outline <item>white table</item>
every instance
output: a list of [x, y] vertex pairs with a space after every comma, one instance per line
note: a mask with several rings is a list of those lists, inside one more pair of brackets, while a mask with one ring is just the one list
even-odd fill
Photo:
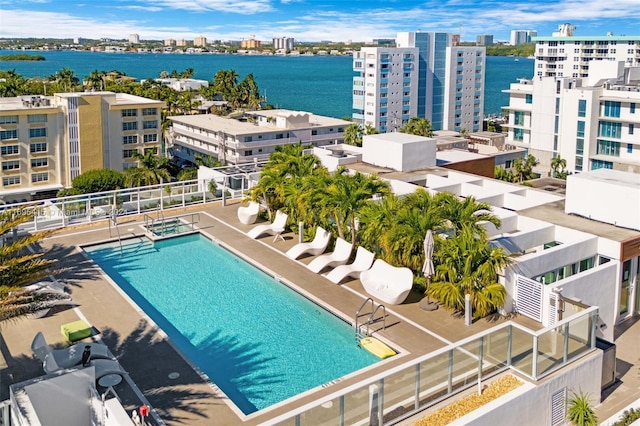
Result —
[[121, 383], [122, 380], [122, 376], [117, 374], [108, 374], [101, 377], [98, 381], [98, 385], [107, 389], [102, 395], [103, 399], [104, 400], [108, 393], [112, 393], [119, 401], [119, 397], [113, 387]]

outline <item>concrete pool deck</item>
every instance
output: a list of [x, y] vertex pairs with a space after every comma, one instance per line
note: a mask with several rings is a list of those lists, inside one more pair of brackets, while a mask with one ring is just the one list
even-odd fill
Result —
[[[116, 233], [104, 221], [95, 225], [63, 230], [41, 243], [51, 257], [59, 259], [60, 273], [55, 277], [68, 287], [77, 309], [58, 310], [44, 318], [20, 320], [3, 325], [0, 347], [2, 354], [0, 376], [2, 401], [8, 398], [8, 385], [43, 375], [41, 366], [30, 350], [31, 339], [41, 330], [50, 344], [64, 344], [59, 325], [84, 317], [99, 333], [98, 337], [109, 346], [137, 387], [166, 424], [259, 424], [349, 385], [409, 360], [485, 330], [506, 320], [500, 319], [494, 322], [479, 320], [468, 326], [443, 308], [430, 312], [422, 311], [418, 305], [423, 295], [411, 293], [405, 304], [387, 307], [386, 329], [375, 332], [403, 350], [404, 355], [385, 360], [364, 371], [328, 385], [314, 392], [242, 418], [223, 399], [182, 357], [165, 337], [101, 272], [76, 246], [115, 239]], [[312, 273], [303, 264], [309, 263], [311, 257], [296, 262], [286, 257], [283, 253], [297, 242], [297, 235], [286, 233], [284, 242], [267, 235], [254, 241], [243, 234], [255, 225], [241, 225], [236, 216], [237, 205], [224, 206], [218, 205], [197, 206], [192, 212], [199, 212], [200, 220], [197, 227], [203, 232], [297, 286], [301, 291], [350, 321], [367, 296], [358, 280], [345, 281], [342, 285], [335, 285], [320, 275]], [[118, 225], [122, 238], [144, 235], [140, 220], [122, 218]], [[133, 389], [124, 382], [115, 388], [129, 411], [142, 403]], [[515, 320], [533, 330], [540, 329], [540, 324], [521, 316]], [[186, 211], [166, 212], [166, 217], [178, 215]], [[188, 271], [184, 271], [185, 280], [189, 278]]]

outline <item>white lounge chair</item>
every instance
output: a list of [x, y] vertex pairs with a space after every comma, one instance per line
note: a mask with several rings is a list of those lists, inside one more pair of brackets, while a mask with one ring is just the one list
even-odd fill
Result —
[[255, 239], [260, 236], [264, 234], [274, 235], [274, 243], [278, 237], [285, 241], [281, 234], [284, 232], [288, 216], [287, 214], [277, 210], [274, 221], [270, 224], [266, 224], [258, 225], [253, 228], [246, 234], [251, 238]]
[[380, 300], [386, 303], [395, 305], [403, 303], [411, 290], [413, 283], [413, 273], [409, 268], [392, 266], [381, 259], [377, 259], [369, 270], [363, 272], [360, 276], [360, 280], [366, 292]]
[[316, 233], [313, 241], [299, 243], [290, 248], [286, 253], [288, 257], [295, 260], [304, 254], [308, 254], [314, 256], [323, 253], [329, 243], [331, 236], [330, 232], [326, 231], [322, 227], [318, 226], [316, 229]]
[[[96, 381], [105, 375], [114, 374], [122, 376], [128, 374], [121, 366], [117, 360], [113, 359], [92, 359], [89, 364], [89, 367], [95, 367], [95, 377]], [[46, 356], [42, 366], [46, 374], [51, 374], [66, 368], [58, 365], [51, 354]], [[67, 367], [68, 368], [76, 367], [81, 368], [81, 364], [80, 365]]]
[[246, 225], [253, 224], [256, 220], [258, 216], [260, 209], [260, 204], [254, 201], [250, 201], [247, 206], [240, 206], [237, 211], [237, 215], [240, 222]]
[[356, 256], [353, 263], [346, 265], [342, 265], [338, 266], [329, 273], [325, 275], [327, 279], [337, 284], [338, 283], [348, 276], [355, 278], [360, 278], [361, 272], [368, 270], [374, 261], [375, 254], [360, 246], [356, 252]]
[[318, 273], [327, 267], [333, 267], [346, 264], [350, 257], [352, 249], [352, 244], [341, 238], [337, 238], [333, 253], [329, 253], [319, 256], [311, 261], [307, 266], [312, 272]]
[[53, 349], [48, 345], [42, 332], [38, 332], [32, 341], [31, 348], [36, 357], [44, 363], [46, 358], [50, 356], [49, 368], [54, 368], [54, 364], [60, 369], [72, 367], [82, 362], [82, 354], [86, 346], [90, 346], [91, 352], [91, 359], [109, 359], [113, 358], [106, 345], [95, 343], [78, 343], [63, 349]]

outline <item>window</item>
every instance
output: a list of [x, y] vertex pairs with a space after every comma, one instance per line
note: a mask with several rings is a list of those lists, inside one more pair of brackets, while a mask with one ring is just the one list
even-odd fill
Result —
[[283, 137], [284, 137], [282, 133], [278, 134], [276, 134], [275, 137], [275, 139], [283, 139]]
[[123, 136], [123, 143], [124, 145], [129, 144], [137, 144], [138, 140], [137, 139], [137, 135], [126, 135], [128, 136]]
[[47, 133], [46, 130], [48, 129], [44, 128], [32, 128], [30, 129], [29, 130], [29, 137], [31, 138], [46, 137]]
[[43, 172], [41, 173], [35, 173], [31, 175], [31, 182], [34, 183], [40, 182], [44, 182], [49, 180], [48, 172]]
[[576, 140], [576, 154], [579, 155], [583, 155], [584, 139], [580, 138], [579, 138], [577, 139]]
[[514, 124], [517, 125], [523, 126], [524, 124], [524, 112], [520, 111], [516, 111], [515, 113], [514, 120]]
[[34, 158], [36, 159], [31, 159], [31, 167], [34, 168], [39, 167], [43, 167], [48, 166], [48, 159], [46, 158]]
[[581, 117], [585, 117], [586, 115], [586, 100], [582, 99], [580, 99], [578, 105], [578, 116]]
[[28, 115], [28, 123], [46, 123], [47, 121], [47, 115], [45, 114], [34, 114], [32, 115]]
[[244, 153], [245, 158], [247, 156], [249, 156], [253, 155], [252, 152], [252, 150], [245, 150]]
[[578, 171], [578, 172], [583, 170], [583, 157], [576, 157], [575, 162], [575, 170]]
[[635, 113], [636, 107], [636, 103], [630, 103], [630, 113]]
[[554, 118], [554, 133], [556, 134], [558, 133], [559, 125], [559, 117], [557, 114]]
[[627, 153], [632, 154], [633, 150], [633, 144], [629, 143], [627, 145]]
[[608, 161], [596, 160], [595, 159], [591, 161], [592, 166], [591, 169], [594, 170], [604, 168], [608, 169], [612, 169], [613, 167], [613, 163]]
[[34, 143], [30, 144], [30, 153], [45, 152], [47, 151], [47, 143]]
[[145, 148], [144, 150], [144, 154], [148, 154], [146, 153], [151, 152], [156, 155], [158, 154], [157, 148], [155, 147], [151, 148]]
[[605, 101], [604, 106], [604, 116], [607, 117], [620, 117], [620, 107], [621, 103], [616, 101]]
[[11, 176], [7, 177], [3, 177], [2, 183], [3, 181], [3, 186], [17, 185], [20, 184], [20, 176]]
[[514, 140], [517, 141], [523, 141], [524, 137], [524, 129], [516, 129], [518, 128], [514, 129]]
[[311, 135], [314, 136], [316, 136], [318, 134], [318, 130], [314, 129], [311, 131]]
[[578, 121], [577, 124], [577, 137], [582, 138], [584, 137], [585, 123], [584, 121]]
[[619, 157], [620, 153], [620, 144], [619, 142], [604, 140], [598, 140], [597, 147], [597, 154]]
[[1, 130], [0, 133], [0, 140], [18, 139], [17, 138], [17, 129], [12, 129], [14, 130]]
[[148, 121], [144, 121], [143, 124], [143, 129], [155, 129], [158, 127], [158, 123], [157, 120], [152, 120]]
[[12, 161], [6, 161], [2, 162], [2, 169], [3, 171], [12, 170], [19, 170], [20, 168], [20, 163], [17, 159]]
[[137, 130], [137, 122], [133, 121], [134, 122], [123, 122], [122, 125], [122, 130], [125, 131], [133, 130]]
[[143, 116], [156, 115], [157, 115], [157, 108], [143, 108], [142, 112]]
[[555, 114], [558, 115], [560, 111], [560, 98], [556, 98], [555, 101]]
[[628, 126], [628, 131], [629, 135], [633, 135], [634, 133], [634, 124], [632, 123], [631, 122]]
[[133, 153], [138, 151], [135, 149], [127, 149], [123, 150], [123, 158], [131, 158], [133, 157]]
[[4, 156], [5, 155], [19, 154], [19, 146], [17, 145], [7, 145], [0, 147], [0, 154]]
[[156, 134], [144, 134], [143, 137], [143, 142], [146, 143], [153, 142], [157, 142], [158, 138], [158, 135]]
[[137, 110], [135, 109], [123, 109], [122, 112], [122, 117], [136, 117], [137, 115]]
[[18, 123], [18, 116], [16, 115], [9, 115], [7, 116], [0, 116], [0, 124], [14, 124]]
[[603, 137], [612, 138], [620, 138], [621, 134], [622, 124], [620, 123], [606, 122], [599, 122], [599, 136]]

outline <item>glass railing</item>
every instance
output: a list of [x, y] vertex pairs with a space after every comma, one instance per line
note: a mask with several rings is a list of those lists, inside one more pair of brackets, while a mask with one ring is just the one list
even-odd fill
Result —
[[[49, 199], [29, 202], [1, 205], [0, 211], [11, 208], [20, 214], [29, 216], [28, 220], [20, 225], [19, 229], [27, 232], [63, 228], [68, 226], [91, 223], [102, 220], [118, 218], [125, 216], [135, 216], [157, 211], [163, 211], [212, 202], [243, 198], [245, 193], [255, 182], [255, 174], [251, 172], [240, 172], [237, 165], [213, 169], [220, 172], [215, 179], [217, 188], [215, 193], [210, 192], [208, 186], [209, 180], [200, 181], [196, 180], [175, 182], [156, 185]], [[229, 172], [231, 169], [238, 170], [238, 173]]]
[[598, 312], [598, 307], [591, 307], [559, 322], [553, 326], [535, 332], [511, 321], [500, 325], [398, 366], [301, 407], [269, 421], [269, 425], [285, 425], [298, 426], [324, 424], [347, 425], [380, 425], [405, 419], [474, 385], [478, 385], [485, 379], [501, 372], [511, 369], [534, 381], [542, 378], [595, 349], [595, 323]]

